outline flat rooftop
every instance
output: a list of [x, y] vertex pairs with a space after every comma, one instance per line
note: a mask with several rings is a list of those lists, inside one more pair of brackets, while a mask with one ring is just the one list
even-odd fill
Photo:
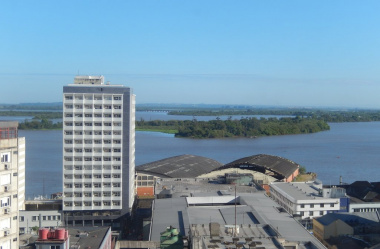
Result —
[[197, 177], [203, 174], [208, 173], [216, 169], [222, 165], [221, 163], [209, 158], [193, 155], [189, 155], [185, 154], [185, 155], [176, 156], [145, 164], [136, 167], [136, 172], [141, 173], [148, 174], [160, 177], [173, 178], [192, 178]]
[[297, 200], [310, 200], [310, 201], [314, 200], [318, 201], [323, 199], [325, 203], [329, 199], [331, 199], [331, 203], [335, 203], [335, 202], [337, 198], [333, 198], [323, 197], [320, 194], [319, 190], [315, 188], [315, 186], [313, 182], [290, 182], [286, 183], [282, 182], [274, 182], [270, 184], [270, 187], [272, 187], [290, 200], [297, 202]]
[[[238, 193], [238, 202], [236, 208], [236, 216], [235, 215], [235, 206], [231, 201], [231, 195], [234, 195], [234, 191], [227, 193], [230, 197], [226, 199], [226, 203], [220, 203], [221, 199], [215, 202], [215, 198], [224, 197], [219, 195], [213, 196], [202, 196], [201, 198], [195, 197], [160, 199], [155, 200], [153, 211], [151, 241], [159, 241], [161, 232], [165, 231], [167, 227], [172, 226], [177, 228], [182, 235], [188, 236], [190, 231], [194, 225], [204, 227], [198, 231], [199, 236], [209, 235], [208, 227], [211, 222], [219, 223], [222, 230], [219, 235], [223, 238], [226, 225], [235, 225], [235, 218], [237, 225], [242, 228], [242, 232], [238, 237], [247, 237], [257, 239], [263, 238], [267, 239], [277, 236], [288, 241], [295, 241], [308, 242], [316, 246], [314, 248], [325, 248], [320, 242], [286, 212], [281, 211], [281, 207], [262, 192], [250, 193]], [[188, 205], [197, 201], [201, 203], [198, 205]], [[208, 198], [208, 204], [206, 203]]]
[[69, 227], [70, 244], [70, 248], [74, 245], [79, 246], [82, 248], [99, 248], [105, 237], [111, 228], [109, 227]]
[[[221, 195], [223, 191], [227, 191], [234, 195], [234, 186], [229, 184], [213, 184], [209, 183], [210, 180], [206, 178], [175, 178], [177, 179], [169, 178], [158, 178], [156, 184], [155, 189], [155, 193], [160, 193], [164, 190], [166, 190], [165, 192], [172, 194], [173, 197], [178, 197], [185, 196], [183, 197], [198, 196], [210, 196], [210, 193], [217, 195]], [[237, 192], [244, 193], [252, 193], [258, 191], [257, 186], [253, 185], [254, 186], [236, 186]]]

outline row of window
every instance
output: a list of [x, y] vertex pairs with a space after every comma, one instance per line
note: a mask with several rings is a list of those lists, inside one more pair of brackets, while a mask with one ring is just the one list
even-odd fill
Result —
[[[322, 204], [310, 204], [309, 207], [312, 208], [317, 207], [317, 205], [322, 208], [328, 205], [331, 207], [334, 207], [335, 205], [334, 203], [326, 204], [320, 203]], [[301, 208], [305, 208], [308, 206], [304, 204], [301, 204], [300, 206]]]
[[103, 130], [104, 131], [100, 130], [91, 131], [93, 130], [87, 131], [71, 131], [67, 130], [63, 132], [65, 133], [63, 134], [68, 135], [74, 135], [79, 136], [84, 135], [89, 136], [94, 135], [98, 136], [99, 135], [121, 135], [121, 131], [117, 131]]
[[293, 202], [291, 201], [287, 198], [274, 189], [272, 187], [270, 190], [272, 194], [272, 196], [276, 198], [277, 200], [278, 201], [284, 203], [286, 205], [293, 207]]
[[79, 127], [85, 126], [90, 127], [94, 126], [98, 127], [105, 126], [111, 127], [109, 126], [121, 126], [121, 122], [88, 122], [69, 122], [65, 122], [65, 126], [70, 127], [74, 126], [72, 125]]
[[0, 139], [8, 139], [17, 138], [18, 136], [18, 132], [17, 127], [4, 127], [0, 128]]
[[93, 148], [95, 149], [89, 148], [83, 148], [85, 149], [79, 148], [74, 148], [76, 149], [70, 148], [64, 148], [65, 152], [69, 153], [73, 152], [80, 153], [86, 152], [84, 153], [92, 153], [92, 152], [96, 153], [100, 153], [105, 152], [105, 153], [116, 152], [121, 152], [121, 149], [119, 148], [113, 148], [115, 149], [107, 148]]
[[105, 104], [104, 105], [98, 104], [93, 105], [91, 104], [84, 104], [86, 105], [78, 104], [73, 105], [71, 104], [65, 104], [65, 108], [68, 109], [75, 109], [80, 110], [84, 109], [91, 110], [93, 109], [98, 110], [106, 109], [104, 110], [118, 109], [122, 109], [122, 106], [118, 104], [111, 105]]
[[74, 117], [79, 118], [85, 117], [86, 118], [93, 118], [91, 117], [100, 118], [117, 118], [121, 118], [122, 116], [121, 114], [117, 114], [103, 113], [94, 113], [96, 114], [88, 113], [84, 113], [86, 114], [80, 113], [67, 113], [66, 112], [65, 117], [70, 118]]
[[68, 139], [66, 139], [64, 140], [65, 144], [121, 144], [121, 140], [117, 139], [92, 139], [83, 139], [85, 140], [79, 139], [72, 140]]
[[137, 178], [137, 180], [152, 180], [155, 178], [152, 176], [142, 175], [138, 175]]
[[74, 100], [72, 99], [79, 100], [84, 100], [82, 99], [89, 100], [113, 100], [122, 100], [122, 96], [104, 95], [83, 95], [74, 95], [76, 96], [70, 95], [65, 95], [65, 100]]
[[[59, 215], [43, 215], [42, 218], [43, 221], [57, 220], [61, 220], [61, 216]], [[39, 216], [32, 216], [32, 221], [40, 221]], [[24, 222], [25, 218], [24, 216], [20, 216], [19, 219], [20, 222]]]
[[120, 170], [121, 168], [121, 166], [119, 165], [112, 165], [114, 166], [108, 165], [102, 165], [104, 166], [98, 165], [83, 165], [85, 166], [77, 165], [73, 165], [75, 166], [69, 165], [65, 165], [64, 168], [66, 170], [74, 170], [72, 169], [79, 170], [102, 170], [102, 167], [105, 170], [109, 170], [113, 169], [116, 170]]
[[77, 207], [84, 206], [92, 206], [93, 203], [93, 206], [111, 206], [111, 202], [112, 204], [112, 206], [120, 206], [120, 201], [95, 201], [91, 202], [87, 201], [81, 202], [66, 202], [65, 200], [64, 205], [65, 207], [69, 207], [73, 206]]
[[[310, 211], [308, 212], [309, 216], [314, 216], [314, 213], [318, 214], [317, 213], [317, 211], [313, 212], [315, 211]], [[324, 215], [324, 211], [319, 211], [319, 215], [322, 216]], [[305, 216], [305, 212], [303, 211], [301, 211], [300, 214], [301, 216]]]
[[115, 187], [119, 188], [121, 186], [119, 182], [114, 183], [110, 184], [112, 183], [103, 183], [99, 182], [101, 183], [83, 183], [85, 184], [79, 183], [72, 184], [70, 183], [66, 183], [64, 184], [64, 188], [83, 188], [100, 188], [105, 187], [103, 188]]
[[71, 161], [79, 162], [80, 161], [114, 161], [114, 162], [121, 161], [121, 157], [106, 157], [108, 156], [100, 157], [79, 157], [77, 156], [73, 157], [69, 157], [65, 156], [64, 159], [64, 160], [68, 162]]
[[139, 181], [137, 182], [137, 186], [154, 186], [154, 181], [141, 181], [143, 182]]
[[[65, 174], [64, 177], [66, 179], [90, 179], [94, 178], [98, 179], [102, 178], [102, 174], [83, 174], [85, 175], [79, 174], [74, 174], [76, 175], [69, 174]], [[122, 176], [119, 174], [103, 174], [103, 178], [119, 178]]]
[[111, 197], [111, 195], [114, 197], [119, 197], [121, 194], [121, 192], [117, 191], [112, 191], [112, 193], [109, 191], [105, 191], [101, 192], [83, 192], [85, 193], [79, 192], [65, 192], [64, 195], [66, 197], [103, 197]]

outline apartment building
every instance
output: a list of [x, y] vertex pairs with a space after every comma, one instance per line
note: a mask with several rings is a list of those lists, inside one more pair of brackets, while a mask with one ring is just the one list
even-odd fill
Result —
[[134, 202], [135, 176], [135, 98], [131, 89], [122, 85], [112, 85], [108, 82], [104, 83], [104, 76], [76, 76], [73, 83], [63, 87], [63, 209], [67, 223], [74, 226], [109, 225], [110, 220], [116, 219], [130, 212]]
[[18, 137], [18, 122], [14, 121], [0, 121], [0, 248], [19, 248], [18, 233], [18, 210], [24, 209], [25, 191], [25, 137]]

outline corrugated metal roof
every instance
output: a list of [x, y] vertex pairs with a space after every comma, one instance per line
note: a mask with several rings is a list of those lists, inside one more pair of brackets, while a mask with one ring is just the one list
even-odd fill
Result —
[[291, 160], [276, 156], [263, 154], [246, 157], [236, 160], [221, 167], [222, 168], [229, 168], [236, 167], [240, 165], [250, 165], [264, 168], [271, 171], [281, 175], [286, 178], [292, 175], [299, 167], [299, 165]]
[[164, 177], [173, 178], [193, 178], [203, 174], [208, 173], [217, 168], [221, 166], [222, 164], [212, 159], [204, 157], [192, 155], [181, 155], [177, 156], [168, 158], [150, 163], [144, 164], [136, 167], [136, 171], [140, 173], [159, 175]]

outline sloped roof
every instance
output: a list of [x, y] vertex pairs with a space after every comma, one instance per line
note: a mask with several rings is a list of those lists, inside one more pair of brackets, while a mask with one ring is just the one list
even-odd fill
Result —
[[136, 172], [147, 174], [150, 174], [162, 177], [175, 178], [192, 178], [197, 177], [203, 174], [208, 173], [217, 168], [221, 166], [222, 164], [212, 159], [204, 157], [192, 155], [179, 155], [181, 156], [176, 156], [145, 164], [136, 167]]
[[380, 191], [379, 184], [377, 183], [371, 183], [367, 181], [355, 181], [355, 182], [349, 185], [344, 186], [347, 190], [347, 194], [353, 197], [355, 197], [363, 201], [369, 202], [372, 201], [376, 201], [379, 199]]
[[354, 226], [357, 224], [368, 224], [380, 222], [375, 212], [368, 212], [366, 213], [329, 213], [323, 216], [315, 218], [317, 221], [326, 226], [337, 220], [340, 220], [352, 226]]
[[[67, 230], [69, 230], [70, 240], [70, 249], [72, 245], [79, 245], [84, 248], [100, 248], [101, 245], [103, 241], [107, 239], [106, 236], [110, 229], [112, 228], [103, 226], [104, 227], [71, 227]], [[85, 236], [80, 236], [81, 232], [82, 233], [88, 234]]]
[[236, 160], [223, 166], [219, 169], [229, 168], [233, 168], [238, 167], [242, 165], [249, 165], [271, 171], [284, 177], [287, 178], [293, 174], [296, 169], [300, 168], [298, 164], [290, 160], [277, 156], [270, 155], [264, 154], [257, 155], [246, 157]]

